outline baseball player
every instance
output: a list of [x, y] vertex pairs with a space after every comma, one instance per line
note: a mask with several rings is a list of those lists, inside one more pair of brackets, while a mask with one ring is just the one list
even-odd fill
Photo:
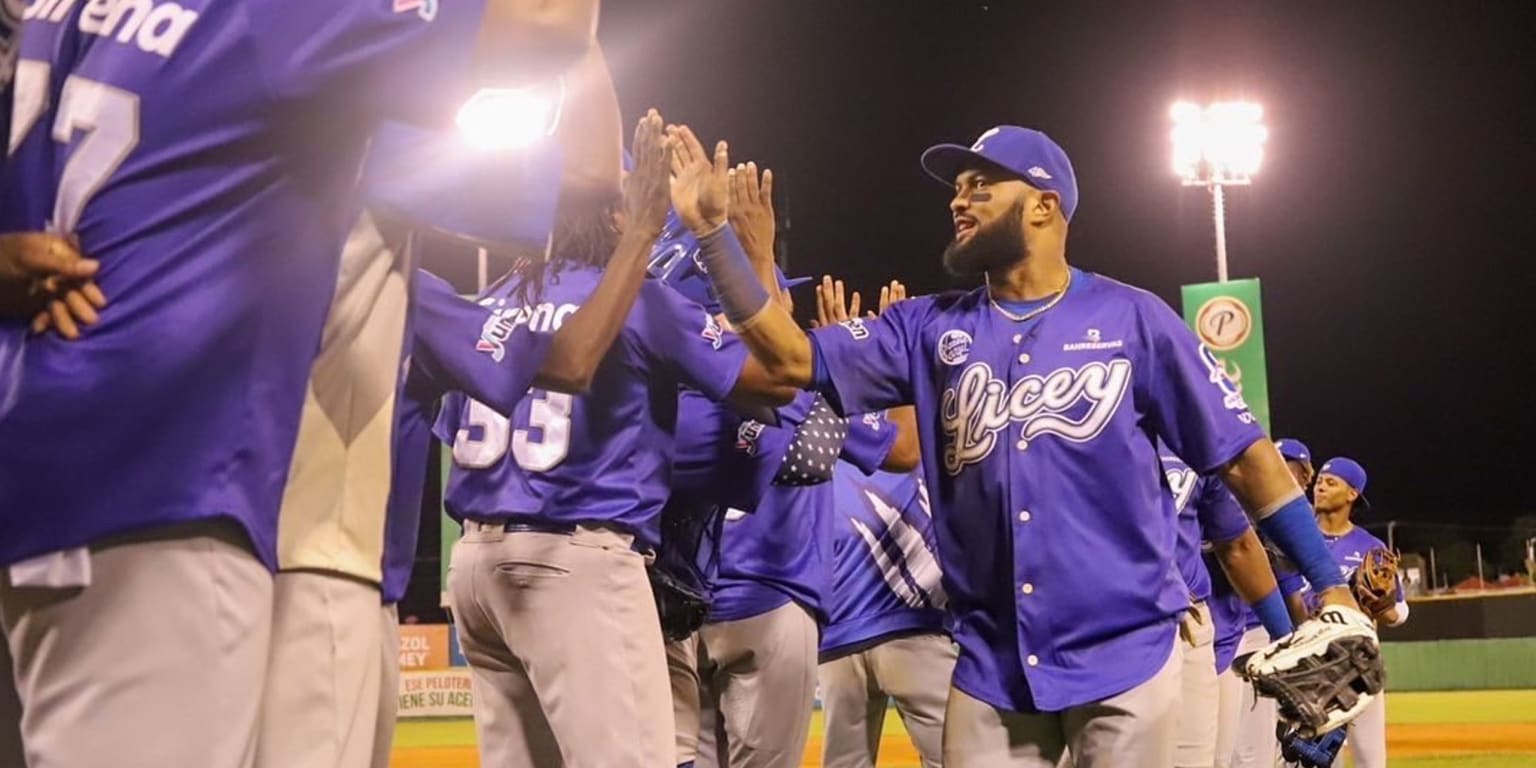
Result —
[[789, 452], [789, 480], [772, 486], [751, 515], [739, 510], [727, 511], [718, 543], [700, 552], [711, 596], [709, 619], [699, 632], [699, 663], [703, 697], [698, 765], [740, 768], [797, 768], [803, 759], [816, 687], [818, 625], [826, 622], [824, 596], [830, 584], [833, 494], [832, 471], [839, 454], [868, 473], [902, 460], [895, 447], [900, 429], [880, 414], [846, 420], [836, 416], [819, 396], [811, 405], [806, 424], [813, 436], [824, 438]]
[[[654, 280], [646, 282], [616, 345], [595, 372], [586, 393], [575, 397], [535, 388], [523, 399], [510, 421], [472, 400], [451, 396], [437, 425], [438, 435], [453, 441], [455, 466], [450, 475], [446, 506], [465, 526], [449, 570], [449, 590], [460, 640], [475, 679], [477, 727], [482, 760], [490, 764], [663, 765], [673, 759], [664, 651], [645, 563], [659, 541], [658, 515], [667, 497], [679, 385], [686, 385], [717, 401], [782, 402], [793, 392], [746, 372], [746, 348], [699, 307]], [[609, 248], [598, 247], [611, 227], [604, 214], [581, 205], [566, 205], [567, 226], [558, 229], [551, 260], [510, 275], [487, 293], [484, 302], [509, 315], [526, 317], [536, 330], [557, 327], [593, 289]], [[672, 149], [673, 199], [687, 198], [691, 213], [726, 226], [728, 155], [723, 142], [711, 158], [695, 144]], [[634, 682], [617, 696], [609, 683], [618, 678]]]
[[750, 420], [694, 391], [686, 390], [680, 395], [676, 454], [674, 458], [671, 493], [662, 514], [662, 538], [654, 570], [663, 571], [671, 582], [682, 584], [692, 604], [680, 607], [676, 616], [667, 601], [678, 596], [658, 592], [658, 606], [661, 610], [673, 704], [677, 766], [692, 766], [698, 753], [701, 692], [697, 655], [697, 632], [707, 615], [708, 585], [698, 565], [698, 553], [722, 521], [725, 509], [756, 509], [779, 471], [798, 434], [798, 428], [807, 414], [804, 409], [778, 408], [778, 425]]
[[[920, 470], [906, 473], [879, 472], [867, 476], [846, 462], [839, 462], [834, 478], [835, 506], [833, 581], [818, 656], [825, 725], [823, 766], [874, 767], [888, 704], [893, 701], [926, 767], [940, 765], [943, 713], [956, 652], [947, 627], [944, 595], [933, 537], [931, 513]], [[860, 315], [860, 294], [855, 290], [845, 303], [843, 282], [826, 276], [818, 290], [818, 312], [814, 327], [825, 327]], [[906, 298], [905, 286], [896, 280], [881, 289], [879, 312]]]
[[949, 766], [1055, 765], [1068, 745], [1079, 765], [1169, 765], [1173, 762], [1180, 662], [1175, 625], [1189, 602], [1173, 562], [1176, 517], [1156, 462], [1155, 436], [1202, 473], [1218, 473], [1263, 532], [1324, 585], [1329, 620], [1306, 628], [1323, 643], [1370, 641], [1371, 629], [1329, 559], [1306, 499], [1214, 357], [1167, 306], [1151, 294], [1067, 265], [1064, 247], [1078, 192], [1067, 155], [1043, 133], [1002, 125], [983, 134], [971, 147], [944, 145], [924, 153], [924, 168], [955, 191], [950, 206], [956, 234], [943, 259], [952, 273], [987, 278], [983, 289], [902, 301], [877, 319], [857, 319], [807, 335], [763, 293], [733, 232], [690, 217], [674, 195], [674, 204], [700, 238], [703, 259], [726, 312], [772, 382], [817, 389], [845, 414], [914, 404], [959, 652], [946, 714], [943, 756]]
[[931, 511], [921, 472], [864, 474], [851, 465], [840, 463], [834, 475], [836, 526], [833, 550], [835, 566], [826, 625], [821, 636], [818, 671], [825, 715], [823, 765], [832, 768], [872, 768], [876, 764], [884, 718], [889, 704], [893, 702], [926, 768], [942, 766], [942, 736], [944, 709], [956, 655], [944, 612], [947, 602], [935, 548]]
[[[791, 458], [826, 446], [819, 424], [807, 422], [813, 400], [808, 394], [775, 411], [770, 423], [749, 419], [688, 389], [681, 396], [671, 494], [663, 514], [663, 536], [657, 567], [684, 584], [699, 599], [681, 626], [671, 626], [664, 593], [657, 596], [668, 638], [666, 649], [673, 698], [677, 765], [692, 767], [699, 756], [704, 687], [700, 677], [699, 651], [702, 643], [697, 634], [708, 615], [709, 579], [703, 570], [713, 559], [699, 556], [705, 551], [718, 556], [717, 546], [728, 510], [757, 510], [772, 483], [800, 483], [801, 475]], [[731, 332], [696, 258], [699, 245], [673, 211], [654, 250], [650, 270], [663, 283], [710, 313], [727, 333]], [[772, 209], [772, 172], [766, 172], [760, 183], [753, 168], [741, 166], [730, 172], [728, 221], [733, 228], [746, 233], [749, 241], [771, 253], [775, 222]], [[775, 265], [758, 275], [787, 306], [792, 306], [791, 288], [809, 279], [787, 279]], [[705, 762], [715, 763], [719, 743], [711, 729]]]
[[[666, 209], [667, 160], [661, 144], [661, 119], [653, 110], [636, 127], [636, 155], [643, 159], [626, 183], [627, 229], [607, 270], [582, 306], [566, 316], [558, 331], [541, 325], [531, 314], [502, 311], [462, 301], [445, 282], [423, 272], [418, 278], [412, 310], [411, 358], [396, 419], [396, 484], [391, 493], [384, 562], [384, 624], [387, 637], [396, 635], [393, 605], [404, 591], [414, 551], [422, 479], [419, 467], [429, 443], [425, 429], [445, 389], [462, 390], [480, 406], [502, 413], [513, 413], [532, 382], [557, 393], [585, 388], [627, 315], [642, 281], [650, 246]], [[391, 682], [398, 672], [392, 644], [383, 662], [390, 671], [379, 700], [377, 738], [372, 754], [376, 764], [387, 764], [395, 691]], [[585, 154], [571, 150], [593, 149], [588, 142], [568, 140], [565, 180], [543, 182], [567, 193], [583, 191], [569, 180], [579, 172]], [[535, 232], [539, 226], [510, 227], [504, 222], [469, 222], [477, 231], [454, 231], [453, 235], [483, 242], [497, 239], [486, 233]], [[448, 213], [432, 201], [424, 200], [406, 206], [417, 210], [412, 225], [445, 231], [434, 215]], [[409, 195], [386, 189], [378, 197], [411, 203]], [[611, 88], [582, 88], [585, 93], [612, 96]]]
[[[1219, 731], [1219, 740], [1230, 740], [1230, 749], [1223, 744], [1218, 746], [1218, 767], [1224, 755], [1231, 768], [1272, 768], [1280, 756], [1276, 733], [1278, 714], [1275, 700], [1257, 695], [1253, 686], [1245, 685], [1232, 670], [1224, 675], [1221, 685], [1223, 698], [1220, 707], [1222, 722]], [[1240, 656], [1258, 651], [1275, 638], [1253, 610], [1243, 607], [1230, 609], [1217, 616], [1218, 626], [1241, 627], [1235, 654]], [[1275, 444], [1298, 486], [1305, 490], [1310, 489], [1313, 474], [1309, 449], [1298, 439], [1281, 437]], [[1304, 581], [1291, 568], [1275, 568], [1281, 591], [1285, 597], [1290, 615], [1298, 623], [1308, 615], [1299, 595]], [[1230, 586], [1223, 577], [1220, 584]], [[1229, 600], [1241, 600], [1234, 595]]]
[[[1220, 675], [1230, 667], [1237, 632], [1222, 629], [1213, 616], [1213, 583], [1218, 572], [1229, 589], [1252, 602], [1269, 635], [1277, 639], [1291, 633], [1292, 623], [1265, 551], [1242, 509], [1216, 477], [1199, 475], [1165, 445], [1160, 445], [1159, 458], [1179, 515], [1178, 568], [1190, 595], [1191, 609], [1181, 620], [1183, 647], [1182, 689], [1175, 762], [1178, 767], [1210, 767], [1216, 762], [1221, 715]], [[1228, 637], [1226, 649], [1219, 653], [1217, 643], [1218, 632]], [[1208, 567], [1201, 551], [1210, 550], [1213, 567]]]
[[[1356, 510], [1370, 507], [1365, 492], [1367, 477], [1365, 470], [1357, 461], [1343, 457], [1328, 459], [1319, 469], [1313, 492], [1318, 525], [1341, 573], [1350, 581], [1375, 551], [1388, 552], [1386, 545], [1378, 538], [1351, 522], [1351, 516]], [[1383, 768], [1387, 765], [1385, 693], [1375, 698], [1366, 710], [1348, 725], [1347, 743], [1357, 768]], [[1401, 581], [1397, 576], [1385, 601], [1372, 611], [1372, 618], [1381, 625], [1398, 626], [1407, 620], [1410, 608], [1404, 597]], [[1303, 590], [1309, 610], [1316, 610], [1319, 603], [1316, 594], [1305, 584]], [[1334, 764], [1341, 767], [1343, 760], [1340, 756]]]
[[[415, 406], [397, 400], [412, 275], [405, 248], [386, 242], [385, 232], [396, 232], [392, 222], [376, 223], [371, 209], [363, 214], [344, 247], [343, 263], [350, 266], [336, 282], [333, 312], [323, 331], [299, 432], [301, 451], [294, 459], [280, 519], [271, 651], [256, 758], [258, 767], [289, 768], [369, 765], [375, 754], [379, 703], [392, 673], [381, 678], [379, 658], [397, 654], [397, 645], [386, 645], [396, 632], [380, 615], [384, 552], [387, 543], [388, 475], [396, 410]], [[544, 357], [542, 342], [523, 344], [527, 331], [512, 325], [499, 328], [490, 310], [469, 304], [445, 290], [422, 293], [420, 336], [450, 336], [434, 350], [423, 344], [410, 351], [425, 361], [468, 357], [496, 375], [504, 365], [519, 368], [485, 400], [510, 411], [526, 390], [533, 372], [557, 368], [560, 356]], [[555, 136], [567, 157], [561, 179], [533, 172], [524, 185], [550, 187], [542, 194], [603, 193], [618, 190], [618, 106], [601, 52], [596, 46], [564, 78], [574, 95], [567, 105], [570, 119]], [[577, 327], [589, 320], [607, 321], [609, 333], [581, 336], [579, 346], [611, 342], [638, 289], [645, 247], [631, 246], [626, 269], [614, 272], [629, 279], [628, 299], [610, 306], [596, 300], [547, 346], [570, 345]], [[432, 297], [445, 293], [439, 301], [458, 307], [457, 323], [444, 323]], [[503, 347], [487, 354], [474, 351], [492, 342]], [[660, 130], [660, 118], [651, 114], [652, 137]], [[508, 362], [507, 345], [523, 360]], [[658, 145], [652, 147], [653, 166], [662, 156]], [[394, 374], [381, 382], [378, 370]], [[588, 354], [592, 366], [602, 354]]]
[[[301, 438], [315, 391], [335, 391], [337, 382], [312, 382], [315, 352], [331, 317], [363, 309], [332, 304], [344, 265], [341, 244], [357, 217], [355, 186], [363, 144], [382, 115], [436, 123], [452, 114], [481, 78], [555, 77], [591, 47], [596, 0], [562, 0], [537, 6], [509, 0], [464, 3], [154, 2], [99, 4], [48, 0], [27, 5], [16, 79], [11, 162], [0, 190], [0, 232], [48, 230], [78, 237], [82, 251], [100, 261], [99, 288], [113, 299], [94, 332], [67, 344], [51, 334], [27, 338], [16, 385], [20, 404], [0, 419], [0, 529], [0, 562], [10, 570], [0, 596], [27, 714], [23, 729], [32, 766], [247, 765], [252, 761], [269, 657], [281, 511], [303, 507], [344, 517], [335, 537], [296, 542], [309, 563], [330, 570], [378, 571], [383, 504], [342, 516], [343, 500], [289, 481], [295, 464], [337, 457], [330, 445]], [[399, 368], [380, 364], [358, 391], [392, 391]], [[387, 444], [362, 484], [377, 484], [388, 475], [388, 415], [376, 435]], [[135, 637], [131, 664], [100, 637]], [[399, 307], [403, 288], [379, 299]]]

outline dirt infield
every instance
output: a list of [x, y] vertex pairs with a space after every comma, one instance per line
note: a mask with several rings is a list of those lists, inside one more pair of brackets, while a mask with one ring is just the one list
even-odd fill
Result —
[[1460, 754], [1501, 753], [1530, 753], [1531, 763], [1536, 763], [1536, 723], [1499, 723], [1495, 724], [1420, 724], [1388, 725], [1389, 756], [1422, 757]]

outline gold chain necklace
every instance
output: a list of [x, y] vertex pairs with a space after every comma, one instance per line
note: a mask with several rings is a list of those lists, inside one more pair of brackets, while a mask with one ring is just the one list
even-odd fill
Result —
[[1016, 323], [1028, 320], [1051, 309], [1063, 299], [1066, 295], [1072, 279], [1072, 272], [1069, 267], [1065, 282], [1053, 298], [1045, 304], [1021, 315], [1011, 312], [1003, 307], [992, 297], [989, 276], [986, 280], [989, 300], [994, 309]]

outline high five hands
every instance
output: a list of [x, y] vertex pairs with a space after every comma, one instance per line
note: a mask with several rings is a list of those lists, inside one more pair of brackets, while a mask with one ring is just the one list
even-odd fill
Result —
[[[824, 276], [822, 281], [817, 287], [817, 316], [813, 321], [813, 327], [822, 327], [846, 321], [852, 318], [860, 317], [861, 303], [861, 294], [855, 291], [845, 299], [845, 286], [842, 280], [835, 280], [830, 276]], [[894, 280], [881, 288], [878, 310], [881, 315], [892, 305], [907, 298], [906, 288], [903, 283]], [[878, 315], [872, 311], [866, 314], [872, 318]]]

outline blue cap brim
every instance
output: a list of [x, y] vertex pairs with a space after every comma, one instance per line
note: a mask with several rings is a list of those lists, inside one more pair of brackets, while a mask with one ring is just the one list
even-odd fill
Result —
[[998, 167], [996, 163], [989, 160], [966, 146], [954, 144], [939, 144], [931, 147], [924, 151], [920, 159], [921, 165], [928, 174], [947, 186], [952, 185], [960, 172], [969, 168], [982, 167]]

